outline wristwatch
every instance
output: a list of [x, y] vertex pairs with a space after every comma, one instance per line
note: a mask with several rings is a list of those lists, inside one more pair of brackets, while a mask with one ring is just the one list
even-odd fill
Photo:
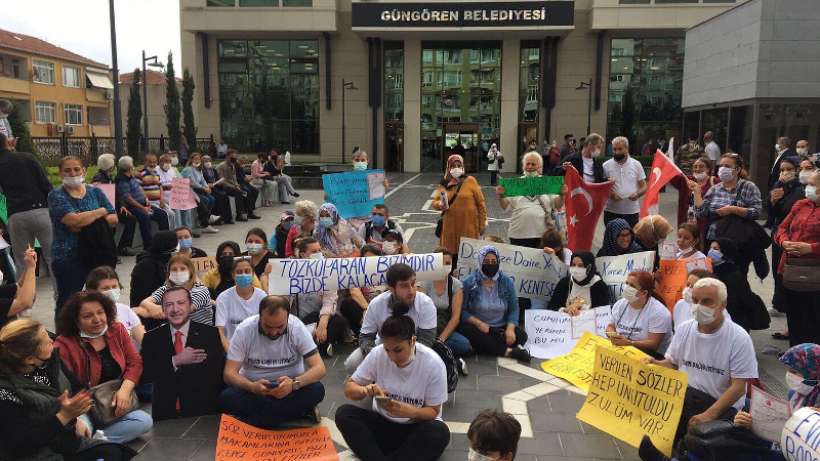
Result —
[[292, 391], [298, 391], [301, 387], [301, 383], [298, 379], [294, 379], [292, 382]]

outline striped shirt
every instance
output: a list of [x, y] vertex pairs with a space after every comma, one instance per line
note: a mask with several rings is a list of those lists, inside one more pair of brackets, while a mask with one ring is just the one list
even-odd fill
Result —
[[[754, 220], [758, 219], [762, 210], [762, 204], [761, 193], [758, 187], [753, 183], [746, 180], [740, 179], [734, 189], [730, 190], [725, 189], [722, 183], [717, 184], [709, 189], [709, 190], [703, 198], [703, 202], [700, 207], [696, 206], [694, 208], [696, 215], [701, 218], [708, 218], [713, 221], [720, 217], [715, 212], [725, 206], [735, 205], [747, 209], [747, 219]], [[715, 239], [714, 231], [715, 225], [714, 221], [707, 232], [707, 239]], [[736, 202], [738, 195], [740, 189], [739, 200]]]
[[[139, 174], [145, 197], [150, 202], [159, 202], [161, 198], [161, 192], [160, 179], [158, 175], [145, 168]], [[146, 181], [154, 183], [150, 185], [145, 185]]]
[[[191, 320], [211, 326], [214, 326], [214, 311], [210, 294], [208, 288], [196, 281], [190, 291], [193, 311], [191, 315]], [[162, 285], [151, 295], [152, 301], [161, 306], [163, 294], [170, 288], [168, 285]]]

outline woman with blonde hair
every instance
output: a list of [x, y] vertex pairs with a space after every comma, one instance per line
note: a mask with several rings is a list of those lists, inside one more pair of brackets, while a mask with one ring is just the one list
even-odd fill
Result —
[[213, 326], [214, 322], [214, 305], [208, 288], [198, 281], [194, 264], [187, 255], [177, 254], [170, 258], [168, 265], [168, 276], [165, 283], [154, 291], [150, 296], [144, 299], [134, 311], [140, 316], [158, 319], [164, 318], [163, 310], [161, 304], [163, 294], [171, 287], [184, 287], [190, 292], [192, 307], [191, 319], [200, 323]]
[[[541, 248], [541, 238], [548, 225], [552, 224], [552, 197], [548, 195], [506, 197], [504, 187], [498, 185], [495, 189], [502, 209], [512, 213], [508, 233], [510, 244], [532, 248]], [[543, 161], [541, 155], [536, 152], [528, 152], [522, 157], [523, 177], [541, 177], [543, 168]]]

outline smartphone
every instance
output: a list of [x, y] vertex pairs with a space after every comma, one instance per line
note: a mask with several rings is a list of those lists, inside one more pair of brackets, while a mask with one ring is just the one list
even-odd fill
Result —
[[279, 384], [277, 381], [272, 381], [274, 382], [270, 382], [266, 385], [268, 389], [273, 389], [277, 388]]
[[384, 396], [376, 396], [375, 398], [378, 406], [383, 406], [392, 400], [388, 397]]

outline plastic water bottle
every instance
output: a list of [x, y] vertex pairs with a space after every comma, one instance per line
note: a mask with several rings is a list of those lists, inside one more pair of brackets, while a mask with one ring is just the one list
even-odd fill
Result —
[[107, 440], [107, 439], [103, 430], [96, 430], [92, 438], [92, 439], [97, 440]]

